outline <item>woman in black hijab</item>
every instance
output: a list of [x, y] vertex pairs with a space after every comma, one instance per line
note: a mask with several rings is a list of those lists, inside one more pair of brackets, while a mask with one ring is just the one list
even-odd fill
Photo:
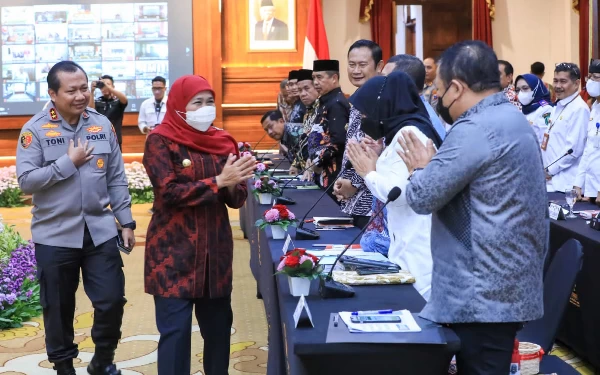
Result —
[[[400, 129], [412, 130], [424, 144], [431, 142], [439, 148], [441, 140], [434, 128], [414, 83], [408, 75], [402, 72], [394, 72], [386, 77], [380, 76], [371, 78], [352, 96], [351, 103], [364, 115], [360, 128], [372, 139], [364, 139], [360, 144], [354, 142], [347, 144], [348, 156], [358, 174], [362, 177], [374, 196], [384, 202], [390, 190], [396, 186], [404, 190], [408, 182], [409, 174], [407, 167], [397, 153], [399, 147], [397, 140], [402, 136]], [[432, 263], [430, 244], [431, 215], [418, 215], [408, 205], [405, 198], [402, 194], [398, 199], [387, 206], [387, 219], [390, 238], [389, 259], [400, 266], [403, 270], [408, 270], [415, 278], [415, 288], [427, 300], [430, 296]], [[381, 155], [377, 153], [383, 147]]]

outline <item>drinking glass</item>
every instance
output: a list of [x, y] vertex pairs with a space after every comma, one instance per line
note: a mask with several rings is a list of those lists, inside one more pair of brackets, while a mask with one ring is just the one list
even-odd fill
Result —
[[570, 209], [569, 214], [565, 217], [568, 218], [574, 218], [578, 217], [573, 213], [573, 207], [576, 201], [577, 195], [577, 193], [575, 189], [568, 189], [565, 191], [565, 195], [566, 203], [569, 205]]

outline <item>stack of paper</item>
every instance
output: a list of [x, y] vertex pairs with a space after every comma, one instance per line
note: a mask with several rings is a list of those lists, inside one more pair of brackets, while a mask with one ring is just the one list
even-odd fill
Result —
[[353, 223], [353, 219], [350, 217], [314, 217], [314, 224], [317, 229], [343, 229], [350, 228], [354, 227]]
[[352, 323], [351, 320], [352, 312], [339, 312], [339, 316], [346, 325], [351, 333], [375, 332], [421, 332], [421, 329], [410, 312], [407, 310], [400, 310], [392, 312], [392, 315], [398, 315], [402, 318], [400, 323]]

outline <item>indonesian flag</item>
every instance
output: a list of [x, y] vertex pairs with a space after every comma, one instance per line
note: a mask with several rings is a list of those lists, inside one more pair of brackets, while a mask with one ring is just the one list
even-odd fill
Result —
[[314, 60], [323, 59], [329, 59], [329, 53], [327, 37], [322, 15], [321, 4], [321, 0], [311, 0], [308, 15], [308, 23], [304, 46], [303, 68], [312, 70]]

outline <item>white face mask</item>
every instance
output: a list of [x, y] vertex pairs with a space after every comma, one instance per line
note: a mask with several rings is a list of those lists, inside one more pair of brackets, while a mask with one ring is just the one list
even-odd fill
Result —
[[533, 91], [529, 91], [525, 92], [526, 91], [520, 91], [518, 95], [518, 98], [522, 105], [528, 105], [532, 102], [534, 97], [534, 93]]
[[588, 80], [586, 84], [586, 89], [589, 95], [592, 97], [596, 98], [600, 96], [600, 82], [592, 81], [593, 80]]
[[189, 125], [195, 129], [199, 131], [203, 132], [207, 131], [212, 124], [216, 118], [216, 107], [207, 105], [202, 107], [195, 111], [190, 111], [186, 112], [186, 119], [181, 114], [182, 112], [177, 111], [178, 115]]

